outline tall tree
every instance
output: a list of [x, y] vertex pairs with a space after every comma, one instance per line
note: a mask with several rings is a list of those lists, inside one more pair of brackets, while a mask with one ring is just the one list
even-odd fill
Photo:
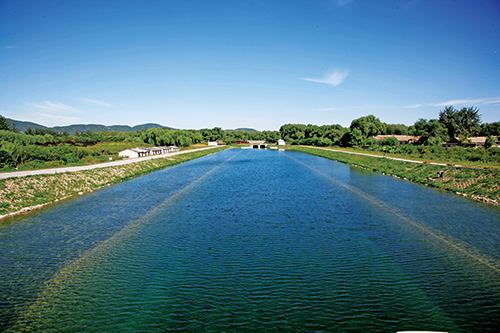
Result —
[[385, 124], [378, 119], [378, 118], [373, 115], [363, 116], [352, 121], [350, 126], [351, 132], [355, 129], [359, 130], [365, 138], [376, 135], [381, 134], [385, 132]]
[[446, 127], [448, 134], [450, 138], [459, 138], [462, 140], [466, 139], [468, 136], [476, 134], [479, 131], [481, 122], [480, 119], [479, 110], [474, 107], [465, 107], [459, 110], [456, 109], [452, 106], [447, 106], [439, 113], [439, 121]]

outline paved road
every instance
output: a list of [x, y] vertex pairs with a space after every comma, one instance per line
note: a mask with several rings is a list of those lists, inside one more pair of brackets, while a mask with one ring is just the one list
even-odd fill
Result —
[[128, 159], [89, 165], [68, 167], [55, 168], [24, 171], [4, 172], [0, 173], [0, 179], [23, 177], [37, 175], [57, 174], [58, 173], [72, 172], [117, 166], [140, 162], [160, 158], [167, 158], [172, 156], [184, 154], [192, 152], [204, 150], [218, 148], [214, 146], [210, 146], [212, 147], [207, 147], [188, 150], [184, 150], [179, 152], [169, 153], [161, 155], [157, 155], [137, 158]]

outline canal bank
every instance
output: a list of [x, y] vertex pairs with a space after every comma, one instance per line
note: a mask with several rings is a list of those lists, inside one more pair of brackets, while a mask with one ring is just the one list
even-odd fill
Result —
[[173, 166], [177, 164], [227, 149], [229, 147], [209, 147], [184, 151], [177, 153], [149, 158], [124, 160], [111, 163], [68, 168], [39, 170], [34, 170], [32, 174], [28, 171], [14, 177], [0, 180], [0, 221], [4, 221], [9, 218], [34, 211], [55, 203], [92, 192], [100, 188], [120, 182], [160, 169]]
[[476, 168], [456, 167], [435, 163], [426, 163], [418, 161], [405, 161], [401, 159], [387, 158], [365, 154], [339, 151], [327, 148], [306, 146], [289, 146], [288, 150], [301, 152], [334, 160], [359, 168], [376, 172], [385, 175], [389, 175], [419, 184], [453, 193], [473, 200], [496, 206], [500, 206], [500, 188], [498, 185], [500, 177], [500, 173], [498, 169], [484, 169]]

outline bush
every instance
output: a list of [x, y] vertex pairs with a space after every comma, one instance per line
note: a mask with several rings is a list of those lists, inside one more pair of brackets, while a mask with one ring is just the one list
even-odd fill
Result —
[[379, 145], [382, 146], [397, 146], [399, 145], [399, 141], [395, 138], [393, 137], [389, 137], [387, 138], [382, 139], [384, 140], [379, 141]]

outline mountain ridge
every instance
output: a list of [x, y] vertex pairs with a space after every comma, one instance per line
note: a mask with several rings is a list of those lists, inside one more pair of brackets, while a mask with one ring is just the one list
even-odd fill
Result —
[[28, 128], [41, 129], [46, 129], [61, 133], [64, 132], [71, 134], [75, 134], [77, 132], [84, 132], [91, 131], [89, 132], [106, 131], [113, 131], [130, 132], [152, 128], [161, 128], [174, 129], [160, 124], [154, 123], [148, 123], [140, 124], [132, 126], [126, 125], [114, 125], [90, 124], [74, 124], [63, 126], [56, 126], [50, 127], [39, 124], [33, 122], [16, 120], [10, 118], [6, 118], [7, 122], [11, 125], [15, 126], [16, 129], [24, 133]]

